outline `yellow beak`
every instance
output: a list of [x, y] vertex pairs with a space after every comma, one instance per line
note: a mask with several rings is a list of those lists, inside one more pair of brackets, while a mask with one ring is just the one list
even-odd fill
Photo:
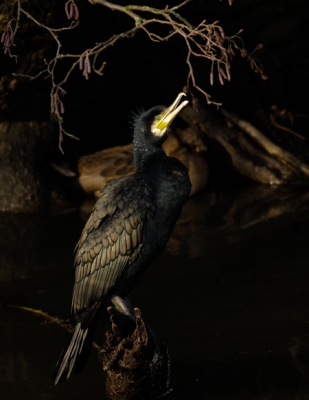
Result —
[[156, 128], [162, 131], [162, 130], [171, 125], [172, 122], [177, 115], [188, 103], [187, 99], [181, 103], [180, 102], [183, 96], [187, 96], [182, 92], [178, 94], [178, 95], [174, 102], [169, 107], [156, 117]]

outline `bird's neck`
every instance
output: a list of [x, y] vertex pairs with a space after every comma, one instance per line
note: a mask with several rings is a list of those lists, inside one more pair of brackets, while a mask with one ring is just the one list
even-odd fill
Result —
[[141, 172], [145, 171], [152, 162], [152, 160], [158, 160], [158, 159], [167, 157], [164, 151], [161, 147], [154, 148], [146, 145], [148, 144], [134, 143], [133, 151], [134, 157], [134, 161], [136, 169], [136, 171]]

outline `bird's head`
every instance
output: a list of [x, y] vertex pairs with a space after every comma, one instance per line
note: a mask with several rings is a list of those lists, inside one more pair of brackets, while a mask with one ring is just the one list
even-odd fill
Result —
[[134, 127], [135, 125], [134, 135], [135, 149], [143, 150], [160, 147], [167, 137], [168, 129], [174, 119], [181, 110], [188, 104], [187, 100], [181, 102], [181, 100], [185, 94], [183, 93], [179, 93], [176, 99], [169, 107], [163, 106], [156, 106], [136, 117]]

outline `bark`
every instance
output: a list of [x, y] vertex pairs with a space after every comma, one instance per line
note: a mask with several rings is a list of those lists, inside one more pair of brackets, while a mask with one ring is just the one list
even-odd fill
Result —
[[49, 137], [46, 124], [40, 124], [36, 122], [2, 122], [0, 125], [0, 211], [27, 212], [33, 212], [45, 208], [52, 208], [67, 204], [65, 199], [54, 184], [51, 183], [51, 166], [48, 161], [48, 153], [50, 149], [50, 141], [46, 138]]
[[107, 395], [114, 400], [123, 400], [154, 399], [163, 395], [170, 389], [170, 362], [168, 352], [166, 347], [162, 340], [157, 337], [145, 322], [139, 309], [135, 308], [136, 323], [126, 318], [112, 307], [107, 308], [111, 316], [112, 328], [106, 334], [106, 339], [104, 344], [100, 350], [99, 355], [103, 368], [107, 373], [106, 387]]

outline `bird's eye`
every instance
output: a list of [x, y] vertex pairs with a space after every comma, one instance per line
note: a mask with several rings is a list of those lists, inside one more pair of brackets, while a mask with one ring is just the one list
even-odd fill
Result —
[[160, 120], [160, 115], [156, 115], [158, 116], [155, 116], [155, 120], [158, 121]]

